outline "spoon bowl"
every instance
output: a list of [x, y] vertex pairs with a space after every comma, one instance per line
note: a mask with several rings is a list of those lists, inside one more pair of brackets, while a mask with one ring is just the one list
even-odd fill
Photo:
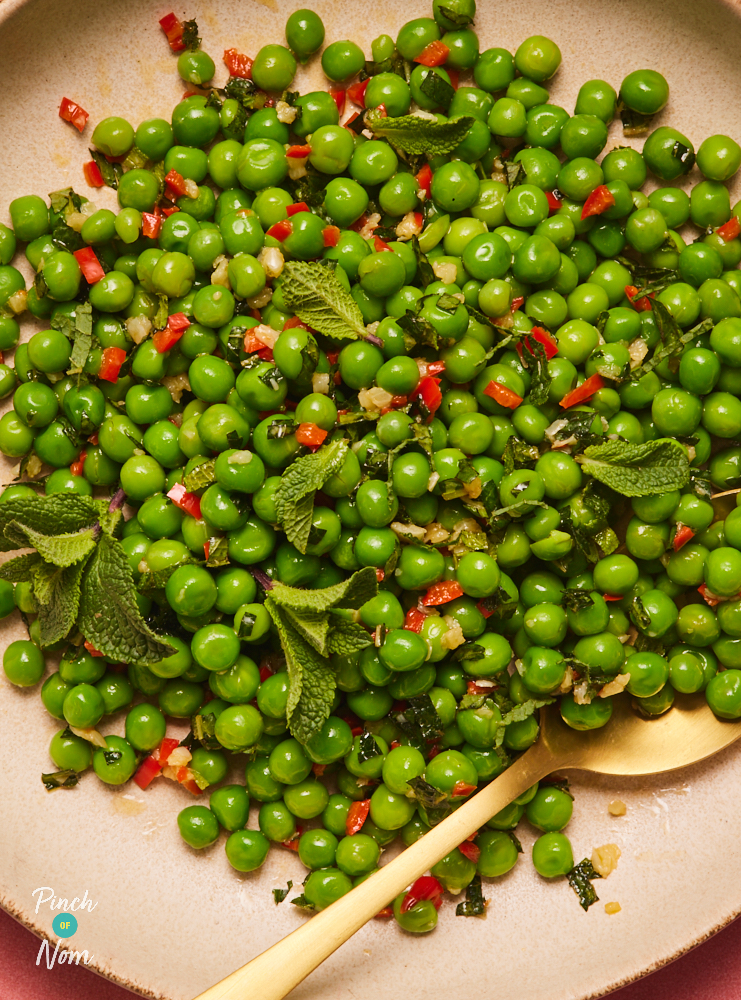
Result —
[[638, 776], [656, 774], [677, 769], [704, 760], [741, 738], [741, 723], [719, 719], [709, 708], [702, 691], [677, 700], [669, 711], [657, 717], [646, 718], [632, 707], [630, 698], [626, 693], [613, 698], [613, 714], [607, 725], [599, 729], [576, 733], [564, 723], [553, 705], [541, 710], [541, 733], [539, 742], [555, 758], [559, 759], [561, 767], [571, 767], [602, 774]]
[[741, 737], [741, 722], [722, 721], [713, 714], [701, 693], [685, 698], [660, 717], [645, 718], [633, 709], [626, 693], [613, 698], [613, 714], [604, 728], [584, 732], [571, 729], [562, 720], [554, 704], [541, 710], [539, 740], [503, 773], [378, 872], [261, 955], [198, 996], [195, 1000], [281, 1000], [321, 963], [410, 884], [485, 824], [489, 819], [542, 778], [560, 768], [573, 768], [603, 774], [629, 776], [657, 774], [681, 768], [716, 754]]

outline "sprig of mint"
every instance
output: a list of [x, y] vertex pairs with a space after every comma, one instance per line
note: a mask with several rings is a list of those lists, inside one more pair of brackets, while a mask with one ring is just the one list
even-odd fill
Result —
[[0, 571], [2, 579], [31, 582], [38, 607], [41, 646], [46, 647], [78, 631], [98, 650], [113, 661], [146, 663], [157, 662], [174, 651], [146, 625], [138, 609], [132, 572], [126, 554], [116, 536], [120, 529], [122, 496], [109, 501], [71, 494], [55, 494], [48, 496], [25, 497], [10, 501], [0, 507], [0, 551], [31, 547], [37, 552], [19, 556], [6, 562]]
[[276, 627], [287, 663], [290, 686], [287, 713], [290, 730], [295, 738], [304, 744], [319, 730], [330, 714], [336, 685], [335, 672], [329, 658], [333, 653], [354, 652], [372, 643], [371, 637], [361, 626], [335, 614], [335, 610], [355, 610], [377, 593], [378, 586], [375, 571], [371, 566], [356, 572], [349, 578], [331, 587], [314, 590], [302, 590], [275, 583], [266, 595], [265, 607]]
[[690, 475], [689, 463], [686, 448], [679, 442], [670, 438], [660, 438], [641, 444], [634, 444], [624, 441], [609, 441], [603, 444], [589, 446], [577, 459], [583, 470], [621, 495], [629, 497], [650, 496], [684, 488], [689, 481]]
[[345, 460], [348, 444], [345, 439], [339, 439], [321, 447], [317, 452], [297, 458], [284, 472], [276, 494], [276, 508], [278, 519], [288, 539], [300, 552], [305, 553], [311, 529], [315, 492], [323, 487], [327, 480], [341, 468]]
[[283, 267], [281, 289], [287, 308], [314, 330], [334, 339], [356, 339], [365, 336], [366, 330], [359, 307], [332, 269], [315, 262], [291, 261]]
[[454, 117], [445, 122], [441, 122], [416, 115], [407, 115], [393, 118], [381, 116], [378, 112], [368, 112], [365, 119], [367, 127], [371, 129], [376, 137], [385, 138], [394, 146], [411, 155], [439, 156], [453, 152], [465, 137], [475, 121], [474, 116], [466, 115]]
[[289, 696], [287, 706], [287, 718], [292, 735], [303, 744], [309, 741], [329, 716], [334, 698], [336, 683], [335, 674], [328, 659], [320, 655], [301, 635], [292, 625], [289, 614], [268, 596], [265, 601], [265, 606], [275, 625], [286, 657], [289, 679]]

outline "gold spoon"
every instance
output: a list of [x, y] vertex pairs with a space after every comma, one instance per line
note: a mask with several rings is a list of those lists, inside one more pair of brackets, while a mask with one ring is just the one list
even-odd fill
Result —
[[711, 711], [702, 692], [676, 701], [671, 710], [657, 718], [645, 719], [633, 711], [626, 693], [613, 699], [614, 709], [610, 722], [603, 728], [580, 733], [566, 727], [554, 705], [542, 710], [540, 739], [502, 774], [377, 873], [263, 953], [203, 993], [195, 1000], [281, 1000], [339, 947], [410, 884], [541, 778], [561, 767], [622, 776], [658, 774], [701, 761], [723, 749], [741, 736], [741, 724], [720, 720]]

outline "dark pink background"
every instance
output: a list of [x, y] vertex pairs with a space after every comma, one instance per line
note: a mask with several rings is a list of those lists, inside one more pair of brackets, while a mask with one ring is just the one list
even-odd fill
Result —
[[[0, 1000], [132, 1000], [134, 994], [99, 977], [82, 967], [54, 966], [53, 970], [47, 970], [44, 959], [39, 967], [35, 965], [39, 940], [4, 912], [0, 910]], [[737, 1000], [741, 995], [741, 920], [738, 920], [695, 950], [650, 976], [611, 994], [611, 1000]]]

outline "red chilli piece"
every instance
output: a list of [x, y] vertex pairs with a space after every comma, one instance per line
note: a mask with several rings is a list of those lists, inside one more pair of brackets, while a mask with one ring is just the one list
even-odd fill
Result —
[[224, 50], [223, 57], [223, 61], [231, 77], [236, 77], [244, 79], [252, 79], [252, 68], [254, 60], [248, 56], [238, 52], [235, 48]]
[[424, 597], [421, 602], [423, 606], [435, 606], [445, 604], [458, 598], [464, 596], [464, 592], [458, 581], [441, 581], [429, 587]]
[[185, 49], [185, 45], [183, 41], [183, 24], [176, 16], [172, 11], [159, 20], [159, 24], [166, 36], [172, 52], [180, 52]]
[[453, 787], [451, 794], [451, 798], [456, 798], [465, 797], [475, 791], [477, 786], [461, 781], [457, 781]]
[[158, 331], [153, 335], [152, 342], [157, 352], [162, 354], [168, 352], [178, 342], [182, 335], [174, 333], [168, 326], [162, 330]]
[[196, 495], [187, 491], [182, 483], [176, 483], [170, 490], [167, 495], [175, 504], [180, 509], [192, 516], [197, 520], [201, 519], [200, 498]]
[[106, 185], [99, 168], [95, 161], [92, 160], [87, 162], [83, 166], [83, 174], [88, 185], [95, 188], [100, 188]]
[[83, 645], [85, 649], [89, 652], [92, 657], [103, 657], [105, 654], [97, 649], [93, 644], [86, 640]]
[[436, 909], [439, 909], [441, 904], [444, 890], [442, 885], [437, 879], [430, 875], [426, 875], [420, 877], [415, 881], [406, 895], [401, 905], [401, 913], [406, 913], [417, 903], [424, 900], [428, 900], [432, 902]]
[[426, 423], [430, 423], [442, 402], [442, 394], [439, 388], [440, 379], [432, 376], [427, 376], [420, 381], [414, 394], [415, 397], [419, 397], [429, 413]]
[[343, 89], [330, 89], [329, 93], [337, 106], [340, 116], [344, 112], [346, 103], [346, 91]]
[[382, 252], [386, 251], [393, 252], [391, 246], [385, 241], [378, 236], [374, 236], [374, 247], [376, 252]]
[[296, 214], [300, 212], [309, 212], [309, 206], [304, 201], [286, 206], [287, 215], [289, 218]]
[[420, 192], [424, 192], [425, 196], [429, 197], [431, 192], [432, 170], [429, 164], [425, 164], [415, 176], [416, 179], [419, 185]]
[[588, 378], [579, 386], [564, 396], [559, 403], [560, 407], [566, 409], [590, 399], [594, 394], [605, 386], [604, 380], [600, 374], [594, 374]]
[[487, 608], [482, 601], [478, 601], [477, 608], [482, 615], [486, 618], [490, 617], [494, 613], [492, 609]]
[[479, 847], [470, 841], [465, 841], [457, 847], [461, 853], [470, 861], [477, 865], [481, 852]]
[[519, 296], [514, 298], [513, 297], [511, 308], [513, 312], [521, 308], [525, 300], [523, 296]]
[[720, 236], [725, 242], [729, 242], [739, 237], [741, 233], [741, 223], [738, 217], [734, 215], [730, 220], [715, 230], [716, 234]]
[[308, 422], [300, 423], [295, 433], [296, 440], [299, 444], [311, 447], [319, 447], [325, 440], [328, 432], [314, 423]]
[[460, 74], [458, 70], [455, 70], [449, 67], [447, 70], [451, 85], [456, 91], [459, 86], [459, 78]]
[[159, 214], [142, 212], [142, 236], [147, 238], [156, 239], [159, 235], [162, 224], [162, 216]]
[[103, 350], [102, 355], [100, 368], [98, 372], [98, 378], [115, 384], [118, 380], [120, 370], [127, 356], [125, 351], [121, 348], [117, 347], [108, 347]]
[[385, 578], [385, 570], [382, 568], [376, 567], [376, 574], [377, 580], [380, 584]]
[[434, 361], [427, 364], [427, 375], [436, 376], [442, 374], [445, 370], [446, 366], [445, 361], [439, 360], [441, 361]]
[[210, 540], [206, 540], [203, 545], [204, 555], [205, 560], [209, 560], [210, 550]]
[[292, 234], [293, 228], [292, 223], [288, 220], [281, 220], [269, 228], [266, 235], [270, 236], [282, 243], [286, 238]]
[[153, 780], [161, 774], [162, 766], [159, 762], [153, 755], [149, 755], [143, 761], [136, 772], [133, 778], [136, 785], [142, 790], [146, 790]]
[[437, 67], [443, 65], [448, 59], [450, 51], [449, 47], [439, 40], [434, 40], [425, 47], [413, 61], [421, 65], [429, 67]]
[[548, 202], [549, 210], [549, 214], [553, 214], [559, 210], [561, 206], [561, 200], [551, 191], [544, 191]]
[[69, 469], [72, 476], [82, 476], [83, 472], [84, 462], [87, 456], [86, 451], [82, 451], [76, 460], [70, 464]]
[[598, 185], [590, 194], [584, 203], [581, 214], [581, 219], [584, 220], [589, 217], [602, 214], [605, 211], [615, 205], [615, 198], [606, 185]]
[[374, 917], [374, 919], [384, 919], [393, 917], [393, 906], [387, 906], [378, 912]]
[[[524, 339], [524, 344], [530, 354], [534, 355], [535, 353], [530, 344], [531, 339], [536, 341], [543, 346], [548, 361], [558, 353], [558, 345], [550, 336], [546, 330], [536, 326], [531, 329]], [[523, 349], [523, 342], [518, 342], [516, 346], [517, 352], [522, 361]]]
[[[165, 177], [165, 182], [173, 191], [178, 196], [183, 196], [187, 195], [187, 188], [185, 179], [178, 171], [171, 169]], [[170, 200], [175, 200], [171, 198]]]
[[347, 814], [345, 828], [347, 836], [351, 836], [360, 832], [370, 812], [371, 799], [366, 799], [359, 801], [353, 802], [350, 807]]
[[626, 295], [636, 312], [642, 312], [651, 311], [652, 309], [649, 295], [638, 298], [636, 298], [638, 290], [637, 286], [626, 285], [624, 289]]
[[286, 157], [294, 159], [306, 159], [311, 153], [311, 146], [307, 143], [302, 145], [291, 145], [286, 152]]
[[155, 756], [161, 766], [166, 766], [169, 757], [175, 749], [179, 746], [179, 742], [177, 739], [165, 737], [158, 748], [153, 751], [153, 756]]
[[483, 390], [484, 394], [488, 396], [504, 407], [514, 410], [523, 402], [523, 398], [509, 388], [502, 384], [492, 380]]
[[418, 633], [420, 633], [427, 616], [416, 607], [410, 609], [407, 613], [404, 621], [403, 628]]
[[676, 530], [673, 542], [673, 549], [676, 553], [695, 536], [695, 533], [688, 525], [678, 522], [676, 526]]
[[346, 97], [350, 99], [356, 105], [363, 108], [365, 107], [365, 95], [367, 90], [369, 79], [358, 81], [350, 85], [346, 90]]
[[261, 684], [269, 677], [273, 675], [273, 671], [271, 667], [266, 664], [262, 664], [259, 669]]
[[73, 125], [79, 132], [83, 131], [90, 114], [76, 103], [66, 97], [62, 97], [58, 113], [59, 117]]
[[338, 245], [341, 233], [339, 227], [332, 225], [324, 228], [322, 232], [324, 246], [327, 248], [335, 247]]
[[97, 446], [99, 442], [98, 432], [97, 431], [91, 435], [88, 439], [88, 443], [93, 446]]
[[603, 598], [606, 602], [622, 600], [624, 595], [619, 595], [604, 593]]
[[88, 283], [92, 285], [96, 283], [104, 277], [105, 273], [92, 247], [88, 246], [74, 252], [73, 255], [77, 261], [83, 276]]

